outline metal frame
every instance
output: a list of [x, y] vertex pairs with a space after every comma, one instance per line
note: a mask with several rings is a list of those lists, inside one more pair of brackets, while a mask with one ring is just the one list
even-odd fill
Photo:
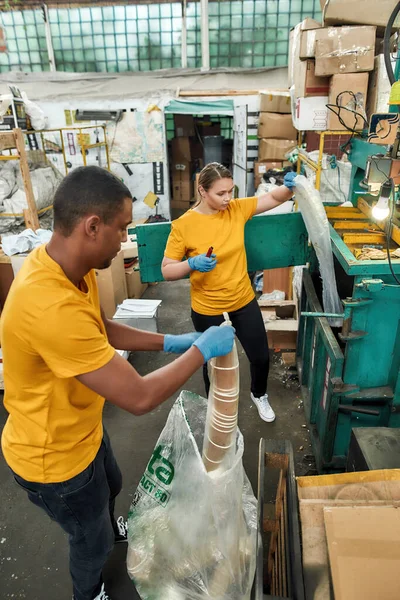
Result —
[[[320, 136], [318, 162], [313, 161], [299, 151], [298, 156], [297, 172], [300, 173], [301, 169], [301, 163], [307, 164], [311, 169], [315, 171], [316, 177], [315, 188], [320, 191], [323, 158], [325, 143], [325, 138], [328, 136], [341, 136], [346, 135], [346, 131], [326, 130], [328, 131], [320, 131], [314, 132]], [[300, 141], [302, 132], [299, 132], [299, 147], [301, 143]]]

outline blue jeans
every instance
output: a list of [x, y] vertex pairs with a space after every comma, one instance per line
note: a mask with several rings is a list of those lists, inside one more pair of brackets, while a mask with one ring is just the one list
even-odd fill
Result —
[[70, 571], [73, 583], [74, 600], [93, 600], [100, 592], [102, 584], [102, 570], [113, 548], [115, 536], [118, 531], [114, 516], [115, 499], [122, 487], [122, 478], [120, 470], [114, 457], [107, 432], [104, 430], [103, 439], [99, 450], [94, 460], [86, 469], [76, 476], [64, 482], [52, 484], [33, 483], [25, 480], [14, 473], [15, 480], [27, 493], [30, 501], [45, 511], [50, 518], [58, 523], [69, 536], [70, 554]]

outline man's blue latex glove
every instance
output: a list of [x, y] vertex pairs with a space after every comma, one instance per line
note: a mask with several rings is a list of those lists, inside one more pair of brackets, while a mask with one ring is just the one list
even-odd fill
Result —
[[235, 335], [235, 329], [231, 326], [225, 325], [222, 327], [216, 326], [212, 326], [208, 329], [192, 344], [197, 347], [203, 355], [205, 362], [207, 362], [214, 357], [227, 355], [232, 349]]
[[217, 263], [215, 254], [211, 254], [211, 257], [207, 257], [205, 253], [189, 258], [188, 261], [189, 267], [194, 270], [201, 272], [208, 272], [214, 269]]
[[297, 173], [293, 172], [288, 172], [284, 177], [284, 185], [290, 190], [292, 190], [295, 186], [294, 180], [297, 175]]
[[198, 332], [189, 333], [180, 335], [172, 335], [168, 334], [164, 336], [164, 351], [178, 354], [186, 352], [193, 344], [202, 334]]

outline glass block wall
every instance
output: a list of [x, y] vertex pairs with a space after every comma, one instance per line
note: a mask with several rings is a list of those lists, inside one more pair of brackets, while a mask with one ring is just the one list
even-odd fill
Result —
[[[86, 72], [110, 72], [143, 71], [181, 67], [182, 7], [180, 1], [162, 4], [120, 5], [74, 8], [49, 8], [49, 18], [57, 71]], [[210, 67], [247, 67], [282, 66], [287, 64], [289, 29], [306, 17], [321, 18], [320, 0], [221, 0], [209, 2]], [[6, 33], [8, 53], [0, 53], [0, 71], [45, 71], [49, 69], [42, 10], [6, 11], [0, 13], [1, 23]], [[189, 68], [200, 68], [201, 62], [200, 2], [189, 2], [187, 9], [187, 60]]]

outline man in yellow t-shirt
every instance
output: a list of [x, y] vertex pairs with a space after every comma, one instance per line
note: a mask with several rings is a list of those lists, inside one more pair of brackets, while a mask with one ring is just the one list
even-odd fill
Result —
[[[101, 312], [94, 269], [108, 268], [126, 237], [126, 228], [132, 217], [132, 197], [125, 185], [107, 171], [98, 167], [82, 167], [72, 171], [59, 186], [54, 199], [54, 233], [48, 245], [39, 247], [30, 254], [12, 285], [1, 317], [1, 340], [4, 360], [5, 406], [9, 414], [2, 436], [2, 451], [16, 481], [27, 493], [30, 500], [41, 508], [69, 534], [71, 572], [74, 600], [110, 600], [102, 582], [102, 569], [115, 541], [126, 540], [125, 522], [116, 521], [114, 515], [115, 499], [122, 486], [121, 474], [113, 454], [108, 436], [102, 425], [104, 398], [137, 416], [154, 409], [177, 391], [204, 362], [212, 357], [226, 354], [233, 348], [234, 328], [210, 328], [204, 334], [191, 333], [178, 336], [149, 333], [107, 320]], [[184, 354], [168, 365], [142, 378], [113, 348], [125, 350], [160, 350]]]

